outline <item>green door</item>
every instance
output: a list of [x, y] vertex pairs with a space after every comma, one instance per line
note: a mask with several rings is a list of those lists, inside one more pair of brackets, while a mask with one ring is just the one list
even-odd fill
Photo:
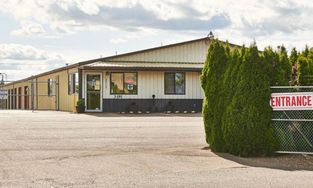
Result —
[[99, 74], [87, 74], [87, 79], [86, 77], [87, 85], [87, 93], [86, 91], [87, 96], [86, 105], [87, 109], [85, 110], [90, 111], [101, 111], [101, 75]]

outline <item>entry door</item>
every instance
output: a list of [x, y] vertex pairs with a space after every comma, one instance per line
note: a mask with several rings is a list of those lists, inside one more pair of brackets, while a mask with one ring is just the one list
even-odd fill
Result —
[[22, 109], [22, 89], [20, 86], [18, 89], [18, 109]]
[[24, 109], [29, 109], [29, 88], [30, 87], [26, 86], [24, 88]]
[[96, 73], [91, 73], [86, 75], [86, 111], [95, 112], [101, 112], [102, 110], [102, 77], [100, 73], [94, 74]]

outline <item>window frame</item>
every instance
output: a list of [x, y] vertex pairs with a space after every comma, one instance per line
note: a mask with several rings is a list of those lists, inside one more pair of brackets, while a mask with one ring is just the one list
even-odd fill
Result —
[[[74, 73], [70, 73], [68, 76], [68, 95], [70, 95], [78, 93], [79, 89], [76, 89], [76, 86], [79, 86], [78, 81], [79, 83], [78, 72], [72, 72]], [[77, 76], [77, 81], [76, 78], [76, 74]]]
[[[186, 95], [186, 72], [168, 72], [164, 72], [164, 95]], [[170, 74], [174, 74], [174, 78], [176, 77], [176, 74], [178, 73], [183, 74], [184, 76], [184, 92], [182, 93], [176, 93], [176, 85], [175, 78], [174, 80], [174, 93], [167, 93], [166, 90], [166, 75]]]
[[73, 85], [74, 89], [74, 93], [78, 94], [80, 89], [79, 80], [79, 73], [77, 72], [75, 73], [74, 74], [74, 81], [75, 81]]
[[[47, 80], [48, 84], [48, 96], [51, 97], [53, 96], [53, 80], [54, 79], [50, 78]], [[50, 89], [50, 85], [51, 83], [51, 87]]]
[[[138, 72], [110, 72], [110, 95], [138, 95]], [[125, 83], [125, 73], [135, 73], [136, 75], [136, 84], [137, 88], [136, 93], [125, 93], [124, 87]], [[112, 81], [112, 74], [114, 74], [115, 73], [123, 74], [123, 93], [113, 93], [112, 90], [112, 83], [111, 85]]]

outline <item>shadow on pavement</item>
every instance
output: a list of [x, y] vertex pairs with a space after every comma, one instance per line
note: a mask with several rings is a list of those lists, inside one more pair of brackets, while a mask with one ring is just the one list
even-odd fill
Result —
[[311, 155], [289, 154], [276, 154], [275, 156], [269, 157], [249, 157], [247, 158], [235, 156], [227, 153], [214, 153], [217, 155], [225, 159], [230, 160], [235, 162], [246, 166], [267, 168], [284, 170], [291, 171], [306, 170], [313, 171], [313, 156]]

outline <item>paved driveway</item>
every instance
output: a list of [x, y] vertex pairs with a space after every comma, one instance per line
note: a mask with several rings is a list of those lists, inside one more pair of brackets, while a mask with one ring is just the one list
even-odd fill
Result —
[[171, 115], [163, 115], [121, 116], [114, 114], [74, 114], [61, 112], [0, 111], [0, 187], [146, 187], [313, 187], [313, 172], [297, 170], [293, 171], [246, 166], [218, 156], [210, 151], [201, 149], [205, 146], [202, 119], [199, 114], [191, 115], [187, 117]]

